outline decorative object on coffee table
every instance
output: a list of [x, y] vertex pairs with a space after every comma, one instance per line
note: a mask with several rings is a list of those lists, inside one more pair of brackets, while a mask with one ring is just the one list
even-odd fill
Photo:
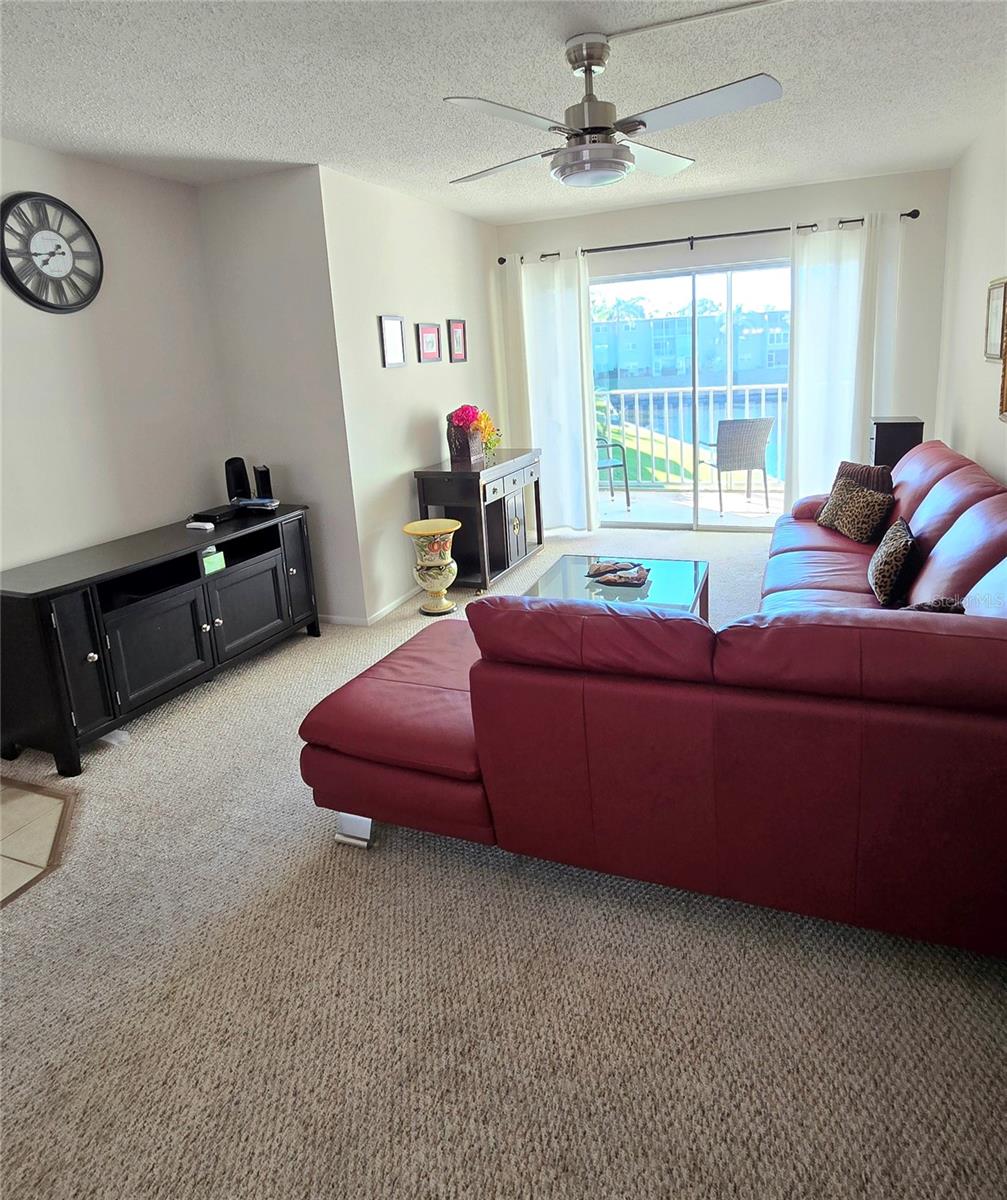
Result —
[[413, 571], [414, 579], [427, 593], [427, 601], [420, 606], [420, 611], [428, 615], [442, 615], [452, 612], [456, 607], [455, 602], [448, 599], [446, 593], [457, 576], [458, 568], [451, 555], [453, 534], [461, 527], [461, 522], [451, 519], [426, 519], [408, 523], [403, 528], [403, 532], [412, 538], [416, 561]]
[[[523, 595], [562, 600], [589, 600], [604, 604], [609, 603], [643, 605], [692, 613], [709, 620], [709, 565], [706, 561], [650, 559], [635, 562], [611, 557], [562, 555]], [[611, 586], [604, 581], [606, 577], [592, 577], [590, 571], [598, 563], [649, 572], [643, 584]]]

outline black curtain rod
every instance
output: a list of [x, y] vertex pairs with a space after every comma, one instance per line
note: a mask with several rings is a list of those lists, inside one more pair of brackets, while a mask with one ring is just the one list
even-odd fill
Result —
[[[589, 248], [581, 252], [586, 255], [607, 252], [655, 247], [687, 243], [692, 250], [697, 242], [791, 232], [792, 226], [770, 228], [729, 232], [706, 235], [691, 235], [686, 237], [628, 244]], [[918, 207], [899, 214], [900, 218], [907, 218], [915, 220], [921, 215]], [[863, 223], [864, 217], [840, 219], [837, 223], [840, 227], [850, 224]], [[818, 223], [797, 224], [796, 230], [815, 230], [819, 228]]]

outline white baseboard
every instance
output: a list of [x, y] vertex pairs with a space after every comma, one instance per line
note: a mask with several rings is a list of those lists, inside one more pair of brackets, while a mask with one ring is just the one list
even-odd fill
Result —
[[362, 627], [370, 626], [379, 621], [414, 596], [421, 593], [423, 589], [417, 587], [413, 587], [401, 596], [384, 606], [375, 613], [365, 617], [353, 617], [334, 614], [319, 614], [318, 620], [324, 624], [347, 625]]

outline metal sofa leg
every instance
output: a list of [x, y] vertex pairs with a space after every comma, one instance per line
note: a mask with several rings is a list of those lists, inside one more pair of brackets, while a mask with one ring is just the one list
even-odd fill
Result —
[[373, 824], [372, 819], [350, 813], [336, 812], [336, 831], [333, 838], [338, 842], [360, 848], [370, 848], [373, 843]]

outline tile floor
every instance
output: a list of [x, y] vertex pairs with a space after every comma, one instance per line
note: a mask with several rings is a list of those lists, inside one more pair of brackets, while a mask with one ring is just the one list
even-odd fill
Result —
[[19, 785], [4, 782], [0, 787], [0, 901], [5, 901], [17, 891], [43, 873], [52, 856], [67, 799], [29, 789]]

